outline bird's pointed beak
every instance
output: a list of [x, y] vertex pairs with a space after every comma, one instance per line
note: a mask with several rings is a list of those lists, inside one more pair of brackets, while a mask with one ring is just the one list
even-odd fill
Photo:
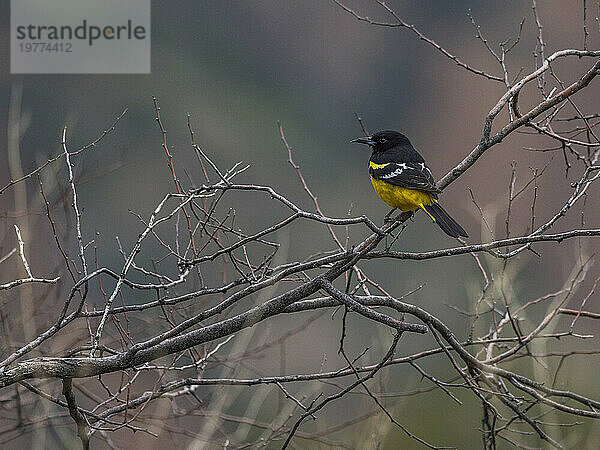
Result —
[[364, 144], [370, 145], [370, 146], [375, 144], [375, 141], [372, 140], [372, 136], [368, 136], [364, 137], [361, 137], [353, 140], [350, 142]]

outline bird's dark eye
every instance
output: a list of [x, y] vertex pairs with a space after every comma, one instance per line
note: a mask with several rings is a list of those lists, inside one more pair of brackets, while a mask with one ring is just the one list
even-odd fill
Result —
[[387, 141], [385, 138], [380, 138], [379, 141], [379, 143], [383, 144], [384, 143]]

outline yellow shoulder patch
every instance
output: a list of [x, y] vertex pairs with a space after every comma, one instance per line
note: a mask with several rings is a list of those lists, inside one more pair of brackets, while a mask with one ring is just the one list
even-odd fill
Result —
[[369, 167], [375, 169], [379, 169], [384, 168], [390, 164], [392, 163], [378, 164], [377, 164], [371, 161], [369, 161]]

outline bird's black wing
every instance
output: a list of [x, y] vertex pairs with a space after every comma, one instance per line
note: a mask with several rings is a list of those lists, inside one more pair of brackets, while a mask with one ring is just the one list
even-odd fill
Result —
[[405, 162], [403, 163], [391, 162], [384, 164], [370, 164], [369, 172], [373, 178], [401, 187], [429, 192], [435, 194], [440, 192], [436, 185], [435, 181], [431, 172], [425, 163], [421, 162]]

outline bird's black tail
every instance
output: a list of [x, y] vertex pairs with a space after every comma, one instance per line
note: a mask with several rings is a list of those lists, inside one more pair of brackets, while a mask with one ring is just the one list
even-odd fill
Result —
[[430, 205], [423, 205], [423, 209], [427, 212], [446, 234], [457, 239], [459, 236], [468, 237], [468, 235], [464, 229], [436, 202]]

